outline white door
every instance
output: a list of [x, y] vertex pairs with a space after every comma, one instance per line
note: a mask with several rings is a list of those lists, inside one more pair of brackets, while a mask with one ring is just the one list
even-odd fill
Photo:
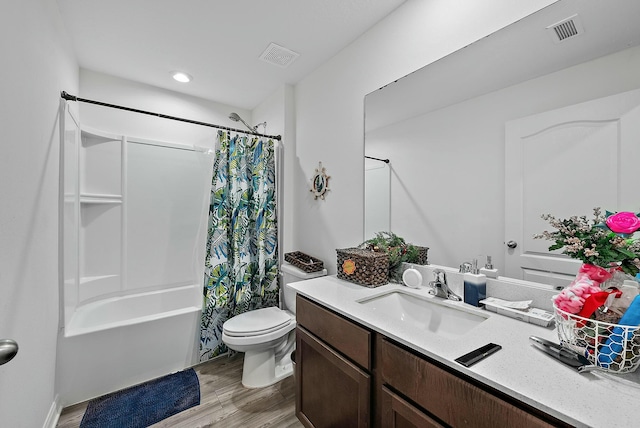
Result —
[[505, 132], [505, 276], [558, 285], [566, 285], [575, 275], [581, 262], [567, 258], [558, 251], [549, 252], [550, 241], [533, 239], [533, 235], [546, 230], [556, 230], [539, 217], [547, 212], [558, 218], [586, 215], [588, 219], [592, 218], [594, 207], [601, 207], [603, 211], [640, 211], [640, 195], [638, 175], [640, 169], [640, 89], [623, 93], [507, 122]]

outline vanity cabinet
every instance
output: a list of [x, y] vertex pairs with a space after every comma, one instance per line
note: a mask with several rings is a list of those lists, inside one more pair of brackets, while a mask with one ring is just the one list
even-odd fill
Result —
[[382, 339], [379, 363], [383, 386], [381, 401], [382, 427], [431, 427], [442, 426], [465, 427], [501, 427], [538, 428], [562, 425], [560, 421], [556, 421], [544, 414], [536, 415], [537, 411], [496, 391], [491, 391], [488, 387], [468, 381], [424, 357], [402, 347], [386, 339]]
[[503, 427], [538, 428], [569, 425], [505, 394], [449, 368], [360, 325], [298, 294], [297, 298], [296, 399], [296, 415], [305, 426], [318, 428], [333, 427], [366, 427], [399, 428], [422, 427]]
[[306, 427], [351, 427], [365, 428], [370, 426], [371, 393], [372, 377], [370, 372], [371, 366], [371, 332], [328, 310], [298, 295], [296, 306], [297, 321], [296, 336], [296, 416]]

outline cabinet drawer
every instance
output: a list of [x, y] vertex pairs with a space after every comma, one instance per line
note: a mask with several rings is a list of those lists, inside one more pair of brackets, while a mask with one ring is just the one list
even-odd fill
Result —
[[472, 426], [477, 427], [550, 427], [554, 426], [532, 414], [470, 383], [385, 339], [381, 346], [381, 370], [383, 382], [387, 384], [447, 424], [456, 427]]
[[303, 297], [298, 294], [296, 302], [296, 315], [297, 323], [341, 353], [366, 370], [371, 371], [371, 332]]
[[381, 396], [382, 415], [381, 428], [443, 428], [443, 425], [434, 420], [421, 410], [415, 407], [387, 388], [383, 386]]

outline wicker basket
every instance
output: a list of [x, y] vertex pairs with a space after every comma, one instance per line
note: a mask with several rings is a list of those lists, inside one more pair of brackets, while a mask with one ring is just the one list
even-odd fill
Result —
[[580, 350], [591, 363], [610, 373], [625, 373], [634, 372], [640, 365], [640, 328], [636, 326], [627, 326], [603, 322], [581, 317], [561, 310], [554, 305], [557, 333], [562, 345], [573, 350]]
[[314, 257], [298, 251], [294, 251], [296, 252], [285, 253], [285, 261], [302, 270], [308, 273], [320, 271], [324, 268], [323, 261]]
[[424, 265], [428, 265], [428, 253], [429, 247], [414, 246], [418, 249], [418, 259], [416, 263], [414, 264]]
[[387, 284], [388, 282], [389, 259], [386, 253], [377, 252], [355, 248], [348, 248], [346, 249], [337, 249], [337, 274], [338, 278], [371, 288]]

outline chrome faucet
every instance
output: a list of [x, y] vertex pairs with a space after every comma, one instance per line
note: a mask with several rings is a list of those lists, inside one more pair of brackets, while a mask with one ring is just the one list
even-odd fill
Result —
[[464, 273], [471, 272], [472, 270], [472, 264], [469, 262], [465, 262], [461, 264], [459, 270], [460, 273]]
[[456, 301], [461, 301], [462, 298], [449, 289], [446, 279], [446, 274], [443, 270], [439, 269], [434, 269], [434, 280], [428, 283], [432, 289], [428, 292], [434, 296]]

